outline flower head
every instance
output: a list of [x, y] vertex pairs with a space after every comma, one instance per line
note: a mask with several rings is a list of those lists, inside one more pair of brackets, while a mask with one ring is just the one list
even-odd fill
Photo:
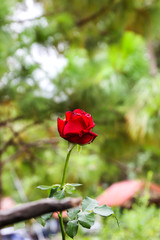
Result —
[[59, 118], [57, 119], [58, 129], [60, 136], [70, 142], [75, 143], [81, 145], [87, 144], [92, 142], [97, 136], [98, 135], [92, 132], [91, 131], [91, 130], [95, 125], [92, 118], [90, 114], [87, 113], [80, 109], [76, 109], [72, 112], [70, 111], [66, 112], [66, 119], [62, 120]]

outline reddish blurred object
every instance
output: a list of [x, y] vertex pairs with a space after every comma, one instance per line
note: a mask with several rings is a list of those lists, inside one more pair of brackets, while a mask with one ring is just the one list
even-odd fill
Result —
[[15, 205], [15, 203], [13, 199], [9, 197], [5, 197], [1, 199], [0, 208], [0, 210], [5, 210], [13, 208]]
[[137, 196], [141, 196], [143, 195], [146, 188], [148, 185], [149, 193], [149, 203], [153, 203], [160, 204], [160, 186], [156, 184], [152, 183], [148, 183], [144, 181], [140, 180], [126, 180], [124, 181], [118, 182], [113, 184], [107, 189], [99, 196], [97, 198], [99, 205], [101, 205], [105, 204], [109, 206], [118, 206], [123, 207], [130, 208], [135, 200], [136, 195]]
[[[68, 217], [66, 209], [65, 211], [62, 211], [62, 216], [63, 218], [67, 218]], [[54, 218], [58, 218], [58, 213], [56, 212], [54, 212], [53, 215]]]
[[[143, 196], [145, 190], [149, 189], [149, 203], [151, 203], [160, 204], [160, 186], [156, 184], [151, 182], [149, 183], [145, 181], [139, 180], [127, 180], [119, 182], [113, 184], [108, 188], [100, 195], [95, 199], [98, 201], [99, 205], [101, 205], [105, 204], [109, 206], [117, 206], [121, 207], [130, 208], [135, 201], [135, 198], [138, 197]], [[67, 211], [62, 211], [63, 218], [67, 218]], [[53, 217], [58, 218], [58, 214], [57, 213], [53, 213]]]

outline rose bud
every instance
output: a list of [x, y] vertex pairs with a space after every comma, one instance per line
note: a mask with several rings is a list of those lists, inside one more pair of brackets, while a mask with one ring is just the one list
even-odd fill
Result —
[[57, 119], [58, 129], [60, 136], [69, 142], [81, 145], [87, 144], [93, 142], [93, 141], [97, 136], [98, 135], [92, 132], [91, 131], [91, 130], [95, 125], [92, 118], [90, 114], [87, 113], [80, 109], [76, 109], [72, 112], [70, 111], [66, 112], [66, 119], [62, 120], [59, 118]]

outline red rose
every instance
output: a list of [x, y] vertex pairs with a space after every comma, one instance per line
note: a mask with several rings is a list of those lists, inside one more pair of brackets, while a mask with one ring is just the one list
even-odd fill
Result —
[[87, 113], [82, 110], [78, 109], [77, 109], [72, 112], [70, 111], [66, 112], [66, 119], [62, 120], [58, 118], [57, 121], [58, 125], [58, 129], [60, 136], [70, 142], [82, 145], [90, 143], [96, 138], [97, 134], [96, 134], [90, 131], [95, 125], [92, 118], [90, 114]]

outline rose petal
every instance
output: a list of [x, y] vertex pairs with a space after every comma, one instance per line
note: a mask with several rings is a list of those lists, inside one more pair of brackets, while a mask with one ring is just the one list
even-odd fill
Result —
[[93, 142], [93, 141], [97, 136], [98, 135], [92, 132], [89, 132], [85, 134], [81, 137], [81, 143], [78, 144], [82, 145]]
[[88, 128], [91, 129], [95, 126], [95, 123], [93, 121], [92, 116], [89, 121], [89, 125]]
[[63, 133], [66, 138], [66, 135], [71, 134], [78, 134], [82, 131], [86, 129], [86, 126], [84, 121], [82, 117], [77, 115], [72, 115], [72, 117], [69, 122], [67, 122], [64, 128], [64, 129]]
[[94, 123], [91, 115], [80, 109], [76, 109], [72, 112], [74, 113], [81, 114], [85, 122], [86, 126], [88, 129], [92, 129], [95, 125], [95, 123]]
[[86, 112], [80, 109], [75, 109], [73, 112], [73, 113], [82, 114], [82, 115], [87, 114]]
[[63, 132], [66, 121], [64, 120], [59, 119], [61, 118], [57, 118], [57, 121], [58, 131], [61, 137], [63, 137]]
[[65, 139], [72, 143], [76, 143], [79, 144], [80, 139], [79, 141], [80, 138], [78, 134], [72, 135], [71, 134], [67, 136], [66, 135]]
[[66, 121], [68, 122], [71, 118], [73, 113], [71, 111], [67, 111], [66, 114]]
[[92, 115], [89, 116], [85, 115], [84, 117], [83, 115], [83, 119], [85, 122], [86, 126], [88, 130], [91, 130], [95, 125], [91, 116]]
[[93, 142], [93, 141], [96, 137], [98, 135], [92, 132], [88, 132], [88, 133], [83, 134], [81, 138], [79, 135], [76, 134], [74, 135], [67, 136], [67, 140], [73, 143], [78, 143], [76, 144], [82, 145], [87, 144]]

